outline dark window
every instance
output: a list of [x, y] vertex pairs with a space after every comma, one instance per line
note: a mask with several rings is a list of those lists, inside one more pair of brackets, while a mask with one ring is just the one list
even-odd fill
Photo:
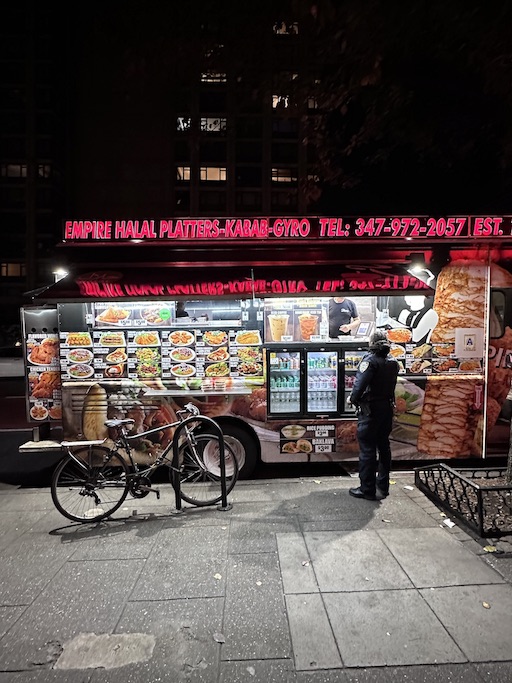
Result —
[[176, 196], [176, 207], [177, 211], [181, 213], [188, 212], [190, 209], [190, 193], [187, 189], [187, 191], [176, 191], [175, 198]]
[[272, 143], [272, 161], [280, 163], [292, 163], [296, 164], [298, 160], [298, 151], [296, 143]]
[[257, 187], [261, 186], [262, 178], [262, 174], [261, 167], [257, 166], [250, 166], [246, 167], [236, 167], [236, 185], [240, 187]]
[[226, 160], [226, 143], [222, 142], [203, 142], [200, 146], [200, 160], [210, 162], [216, 162], [215, 161], [224, 163]]
[[249, 191], [245, 192], [236, 192], [236, 209], [239, 211], [262, 211], [262, 198], [261, 193], [257, 192], [252, 192]]
[[272, 133], [273, 137], [296, 138], [298, 134], [298, 120], [290, 118], [272, 118]]
[[262, 133], [262, 119], [259, 117], [241, 117], [236, 119], [236, 132], [237, 138], [241, 138], [245, 137], [249, 138], [254, 137], [260, 137]]
[[201, 112], [224, 112], [226, 109], [226, 92], [204, 92], [200, 94], [200, 108]]
[[272, 210], [284, 210], [288, 211], [297, 209], [297, 194], [294, 192], [273, 192], [271, 196], [271, 206]]
[[200, 209], [223, 210], [225, 209], [226, 201], [226, 197], [225, 193], [221, 192], [201, 192], [199, 196], [199, 201]]
[[255, 142], [244, 141], [236, 143], [236, 162], [260, 162], [262, 158], [262, 147], [261, 142]]
[[175, 153], [175, 157], [177, 161], [189, 161], [190, 154], [188, 142], [187, 140], [180, 140], [175, 142], [175, 147], [174, 145]]

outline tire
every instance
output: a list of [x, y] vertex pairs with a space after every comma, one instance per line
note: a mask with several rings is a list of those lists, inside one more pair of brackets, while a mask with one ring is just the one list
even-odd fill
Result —
[[[179, 464], [180, 496], [182, 500], [195, 506], [203, 506], [212, 505], [222, 500], [222, 492], [219, 456], [219, 436], [208, 434], [199, 434], [195, 436], [195, 447], [186, 440], [179, 448]], [[229, 446], [225, 444], [226, 495], [233, 489], [238, 477], [238, 464], [236, 458]], [[170, 477], [173, 482], [173, 470], [169, 469]]]
[[221, 428], [224, 436], [225, 442], [229, 446], [236, 456], [239, 468], [239, 479], [250, 479], [259, 461], [258, 447], [253, 436], [248, 431], [237, 425], [229, 422], [218, 422]]
[[[73, 451], [74, 457], [67, 456], [59, 463], [54, 472], [51, 483], [51, 494], [53, 502], [61, 514], [71, 520], [81, 522], [97, 522], [110, 516], [122, 505], [129, 491], [128, 478], [128, 467], [125, 461], [117, 454], [104, 447], [94, 446], [85, 446]], [[75, 459], [83, 462], [83, 468]]]

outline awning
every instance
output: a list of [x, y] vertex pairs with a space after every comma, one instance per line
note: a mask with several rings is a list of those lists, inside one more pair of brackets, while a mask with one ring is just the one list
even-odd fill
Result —
[[131, 268], [93, 269], [80, 269], [42, 290], [31, 293], [33, 302], [79, 301], [105, 299], [113, 300], [193, 298], [197, 299], [232, 298], [303, 296], [328, 296], [333, 293], [366, 295], [397, 294], [406, 292], [427, 294], [432, 292], [432, 282], [425, 281], [408, 273], [406, 264], [350, 265], [315, 264], [307, 265], [279, 264], [252, 267], [196, 267], [192, 264], [178, 267]]

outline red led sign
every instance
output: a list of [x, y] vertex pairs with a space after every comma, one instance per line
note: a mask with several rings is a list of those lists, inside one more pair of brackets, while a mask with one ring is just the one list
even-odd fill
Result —
[[68, 242], [112, 242], [138, 240], [144, 242], [173, 241], [290, 240], [301, 240], [316, 239], [349, 241], [423, 239], [433, 240], [442, 239], [485, 239], [510, 238], [512, 234], [512, 216], [469, 216], [441, 217], [416, 216], [412, 217], [308, 217], [202, 218], [184, 218], [133, 220], [70, 220], [64, 222], [64, 240]]
[[172, 283], [159, 282], [145, 283], [121, 279], [117, 280], [108, 277], [100, 278], [93, 273], [77, 278], [80, 295], [86, 298], [125, 298], [197, 295], [210, 296], [267, 295], [329, 293], [342, 291], [352, 293], [358, 292], [377, 293], [383, 291], [414, 291], [430, 289], [425, 283], [411, 275], [348, 274], [346, 279], [274, 279], [270, 280], [249, 278], [243, 279], [219, 280]]

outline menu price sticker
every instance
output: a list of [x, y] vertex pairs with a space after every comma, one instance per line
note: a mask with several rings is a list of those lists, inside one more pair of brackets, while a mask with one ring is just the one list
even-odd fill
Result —
[[280, 450], [282, 454], [305, 453], [329, 453], [335, 451], [336, 441], [336, 428], [334, 424], [330, 423], [321, 423], [323, 424], [303, 425], [295, 425], [295, 430], [294, 435], [298, 436], [292, 440], [287, 435], [286, 428], [280, 432]]

